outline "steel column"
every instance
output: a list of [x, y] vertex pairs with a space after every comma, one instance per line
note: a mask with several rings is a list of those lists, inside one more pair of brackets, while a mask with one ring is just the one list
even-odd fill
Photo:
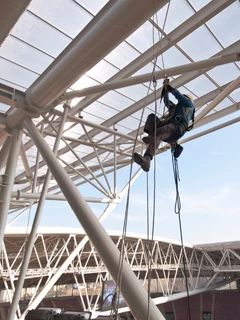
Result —
[[[48, 169], [41, 194], [37, 209], [33, 223], [30, 236], [28, 238], [24, 257], [16, 287], [12, 303], [9, 311], [8, 320], [14, 320], [15, 318], [17, 308], [25, 278], [26, 272], [28, 267], [32, 252], [41, 216], [49, 185], [51, 177], [51, 173], [49, 169]], [[60, 143], [62, 134], [63, 132], [66, 119], [69, 108], [68, 106], [65, 106], [64, 112], [59, 128], [57, 137], [54, 144], [53, 153], [56, 154]]]
[[[45, 285], [41, 291], [34, 300], [28, 307], [25, 311], [20, 320], [24, 320], [24, 315], [26, 312], [28, 310], [36, 308], [49, 291], [54, 285], [71, 262], [78, 254], [87, 242], [88, 240], [88, 236], [85, 236], [69, 256], [63, 263], [52, 277]], [[124, 187], [120, 194], [118, 194], [118, 197], [122, 198], [127, 191], [129, 187], [129, 185], [133, 183], [135, 181], [142, 171], [142, 170], [139, 169], [132, 178], [130, 182]], [[99, 219], [99, 222], [103, 222], [106, 218], [113, 210], [116, 207], [117, 203], [111, 203], [104, 212]]]
[[[38, 148], [61, 189], [80, 223], [101, 257], [106, 266], [116, 283], [118, 278], [118, 269], [120, 254], [113, 242], [92, 211], [61, 165], [59, 163], [47, 144], [38, 131], [30, 119], [26, 119], [24, 123], [30, 135]], [[124, 260], [122, 271], [122, 293], [134, 315], [139, 320], [146, 320], [148, 312], [148, 296], [146, 291], [136, 277], [129, 265]], [[149, 320], [165, 319], [151, 299], [150, 304], [150, 313]]]
[[7, 136], [1, 149], [0, 154], [0, 171], [3, 168], [6, 162], [7, 156], [8, 156], [11, 144], [11, 137], [9, 136]]
[[7, 218], [8, 212], [10, 205], [11, 198], [11, 194], [14, 182], [16, 167], [20, 149], [22, 132], [19, 128], [17, 128], [12, 131], [12, 141], [5, 171], [5, 173], [3, 176], [0, 195], [0, 253], [1, 251], [2, 245]]

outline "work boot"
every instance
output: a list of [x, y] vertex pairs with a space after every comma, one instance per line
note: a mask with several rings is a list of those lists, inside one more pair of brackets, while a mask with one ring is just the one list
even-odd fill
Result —
[[146, 136], [142, 138], [142, 141], [146, 144], [148, 145], [150, 142], [150, 136]]
[[150, 163], [151, 159], [150, 156], [147, 155], [143, 156], [139, 155], [141, 154], [135, 153], [134, 154], [134, 161], [141, 166], [142, 169], [146, 172], [148, 172], [150, 168]]

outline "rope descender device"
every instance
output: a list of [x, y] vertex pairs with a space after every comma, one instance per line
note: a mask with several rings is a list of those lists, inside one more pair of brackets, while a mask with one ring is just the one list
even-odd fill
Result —
[[157, 83], [156, 78], [154, 75], [152, 80], [153, 84], [153, 87], [156, 88], [157, 87]]

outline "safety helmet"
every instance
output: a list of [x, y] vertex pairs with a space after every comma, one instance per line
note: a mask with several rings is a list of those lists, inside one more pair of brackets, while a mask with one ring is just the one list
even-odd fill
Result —
[[184, 94], [184, 96], [185, 96], [191, 100], [193, 103], [194, 101], [192, 96], [188, 94]]

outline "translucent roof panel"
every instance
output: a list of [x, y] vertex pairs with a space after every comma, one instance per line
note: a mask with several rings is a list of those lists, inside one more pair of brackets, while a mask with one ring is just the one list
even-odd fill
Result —
[[13, 36], [9, 36], [6, 40], [4, 46], [0, 48], [0, 56], [9, 60], [12, 62], [22, 66], [34, 72], [38, 75], [42, 73], [53, 61], [53, 58], [47, 55], [17, 38]]
[[0, 57], [0, 62], [1, 78], [8, 81], [18, 85], [21, 85], [21, 87], [27, 88], [38, 78], [38, 74], [32, 71], [28, 70], [21, 66], [16, 64], [9, 61], [4, 58]]
[[90, 70], [87, 73], [88, 76], [102, 83], [103, 82], [107, 81], [108, 79], [117, 73], [118, 69], [111, 64], [104, 60], [103, 60], [98, 63]]
[[132, 105], [132, 100], [131, 100], [126, 97], [115, 91], [111, 92], [110, 92], [101, 97], [99, 100], [100, 101], [105, 104], [108, 105], [118, 111], [122, 110], [129, 106], [131, 103]]
[[[208, 92], [213, 90], [217, 88], [216, 87], [205, 75], [202, 75], [191, 81], [186, 84], [186, 87], [196, 94], [195, 95], [199, 97], [207, 93]], [[181, 88], [180, 89], [181, 91]]]
[[194, 14], [193, 10], [187, 1], [183, 0], [171, 0], [169, 8], [169, 11], [166, 17], [166, 25], [165, 30], [168, 34], [170, 32]]
[[232, 43], [238, 40], [239, 40], [240, 21], [239, 16], [240, 18], [240, 8], [239, 1], [234, 1], [231, 5], [207, 22], [207, 24], [215, 35], [216, 35], [224, 46], [228, 46]]
[[164, 66], [165, 68], [169, 68], [181, 65], [190, 63], [189, 58], [187, 57], [175, 47], [172, 47], [162, 54], [162, 58], [161, 55], [158, 59], [158, 61], [162, 61], [160, 60], [163, 59]]
[[137, 101], [145, 97], [146, 97], [147, 94], [151, 93], [153, 88], [151, 87], [149, 90], [149, 86], [145, 85], [134, 85], [136, 86], [127, 87], [120, 89], [117, 90], [117, 91], [130, 98], [134, 101]]
[[209, 75], [217, 82], [221, 85], [225, 84], [226, 83], [239, 77], [240, 73], [239, 69], [238, 68], [235, 64], [231, 63], [229, 63], [229, 64], [216, 67], [209, 71], [208, 72]]
[[90, 1], [86, 0], [76, 0], [76, 2], [80, 4], [83, 7], [94, 15], [95, 15], [107, 4], [108, 0], [94, 0]]
[[159, 42], [159, 31], [148, 21], [145, 23], [128, 37], [126, 40], [135, 48], [139, 51], [142, 52], [146, 51], [148, 49], [154, 45], [158, 40]]
[[53, 57], [57, 57], [67, 45], [71, 42], [71, 38], [39, 18], [28, 11], [26, 11], [21, 18], [14, 27], [11, 33], [16, 37], [24, 41], [34, 47], [46, 53]]
[[126, 42], [122, 42], [118, 47], [105, 57], [106, 60], [113, 64], [120, 69], [124, 68], [124, 67], [139, 56], [139, 52], [127, 43]]
[[209, 0], [201, 0], [203, 1], [195, 0], [191, 0], [188, 2], [192, 4], [191, 5], [195, 8], [194, 9], [198, 11], [199, 10], [204, 7], [204, 6], [210, 2]]
[[[202, 26], [195, 31], [193, 32], [181, 41], [179, 42], [179, 46], [190, 55], [193, 59], [195, 61], [206, 59], [211, 56], [212, 56], [221, 50], [222, 48], [220, 45], [214, 38], [209, 31], [205, 26]], [[198, 39], [198, 41], [195, 40]], [[202, 41], [199, 40], [202, 39]]]
[[[117, 110], [116, 110], [111, 107], [97, 101], [87, 108], [87, 112], [94, 115], [98, 115], [102, 120], [106, 120], [113, 116], [113, 115], [117, 114]], [[84, 110], [82, 114], [83, 116], [84, 114]]]
[[80, 31], [90, 22], [93, 16], [88, 12], [81, 7], [77, 2], [66, 0], [50, 0], [52, 1], [44, 0], [34, 0], [29, 4], [28, 10], [47, 22], [55, 28], [61, 31], [66, 34], [72, 38], [75, 38]]

